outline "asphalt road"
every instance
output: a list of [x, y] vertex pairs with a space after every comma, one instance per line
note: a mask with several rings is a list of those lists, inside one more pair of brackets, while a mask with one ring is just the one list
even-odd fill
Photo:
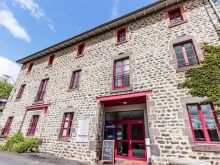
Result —
[[60, 158], [55, 157], [50, 155], [44, 154], [21, 154], [5, 152], [0, 152], [0, 165], [86, 165], [86, 164], [76, 161], [71, 160], [67, 160]]

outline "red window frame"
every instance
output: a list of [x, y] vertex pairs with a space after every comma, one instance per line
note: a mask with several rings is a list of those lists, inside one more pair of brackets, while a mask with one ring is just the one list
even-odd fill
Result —
[[0, 134], [3, 136], [8, 136], [10, 132], [11, 125], [13, 121], [14, 117], [13, 116], [8, 118], [4, 128], [3, 129], [2, 133]]
[[31, 62], [28, 67], [28, 69], [27, 73], [30, 73], [33, 67], [34, 63], [35, 62]]
[[48, 62], [48, 66], [51, 66], [53, 63], [55, 56], [56, 55], [51, 55], [49, 58]]
[[79, 44], [77, 52], [77, 56], [79, 56], [83, 55], [85, 48], [85, 43], [81, 43], [83, 44]]
[[36, 97], [35, 102], [42, 101], [43, 101], [45, 93], [46, 93], [46, 89], [48, 82], [49, 79], [43, 79], [41, 82], [38, 92]]
[[[114, 79], [113, 89], [117, 89], [126, 88], [130, 87], [130, 69], [129, 58], [125, 58], [121, 59], [114, 61], [114, 68], [113, 81]], [[129, 73], [125, 74], [125, 66], [128, 65], [129, 69], [128, 67], [128, 72]], [[118, 72], [122, 74], [117, 74], [116, 71], [117, 68], [120, 68], [120, 72]], [[116, 82], [119, 78], [120, 80], [120, 85], [116, 85], [117, 82]], [[118, 67], [116, 66], [117, 62], [121, 62], [121, 65]], [[128, 59], [128, 63], [129, 64], [125, 64], [125, 61], [127, 61]]]
[[[190, 41], [186, 41], [176, 44], [173, 45], [176, 57], [176, 63], [179, 68], [182, 67], [188, 66], [192, 65], [199, 64], [198, 54], [197, 56], [197, 54], [193, 43], [191, 39]], [[188, 50], [186, 50], [185, 45], [187, 44], [191, 44], [192, 49], [188, 49], [190, 50], [193, 52], [193, 57], [189, 57], [187, 53]], [[175, 48], [180, 46], [181, 47], [181, 51], [179, 52], [176, 51]], [[189, 59], [191, 58], [195, 58], [195, 61], [192, 63], [191, 64]], [[182, 58], [178, 59], [178, 55], [176, 54], [181, 53], [182, 53]], [[184, 65], [180, 65], [179, 62], [180, 61], [182, 61], [180, 60], [184, 61], [185, 64]]]
[[81, 70], [76, 70], [78, 71], [73, 71], [70, 83], [69, 89], [78, 89], [79, 87], [80, 82]]
[[[219, 136], [219, 141], [211, 141], [210, 138], [208, 131], [210, 129], [208, 129], [206, 124], [205, 117], [204, 113], [202, 111], [201, 104], [187, 104], [187, 110], [189, 118], [191, 128], [193, 137], [195, 143], [204, 144], [202, 143], [209, 144], [220, 144], [220, 127], [219, 122], [216, 115], [214, 111], [214, 105], [212, 104], [202, 104], [205, 105], [210, 105], [212, 114], [214, 119], [217, 132]], [[205, 140], [197, 140], [194, 132], [196, 130], [202, 129], [200, 128], [196, 128], [198, 129], [193, 128], [192, 118], [189, 111], [189, 106], [196, 106], [198, 111], [198, 116], [201, 123], [203, 134], [204, 132], [204, 136]]]
[[[73, 112], [67, 112], [69, 113], [64, 113], [63, 120], [61, 125], [60, 134], [60, 138], [69, 138], [71, 133], [72, 122], [74, 114]], [[64, 130], [66, 130], [66, 135], [62, 134], [64, 133]], [[69, 119], [67, 119], [67, 115], [69, 115]], [[65, 123], [67, 123], [67, 127], [66, 128]]]
[[179, 8], [169, 11], [169, 17], [171, 25], [173, 25], [183, 21], [184, 20], [183, 17], [182, 13], [180, 8]]
[[123, 29], [119, 29], [117, 32], [117, 41], [118, 43], [123, 42], [127, 40], [127, 37], [126, 28], [121, 28]]
[[33, 115], [30, 123], [29, 126], [28, 130], [26, 135], [29, 136], [34, 136], [37, 125], [39, 119], [39, 115]]
[[26, 86], [26, 84], [25, 84], [21, 85], [21, 86], [18, 92], [16, 99], [17, 100], [21, 99], [22, 96], [25, 88]]

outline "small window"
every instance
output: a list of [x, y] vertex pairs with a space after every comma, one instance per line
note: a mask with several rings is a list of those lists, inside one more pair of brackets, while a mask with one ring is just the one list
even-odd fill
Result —
[[55, 56], [56, 55], [51, 55], [49, 58], [48, 62], [48, 66], [51, 66], [53, 63]]
[[220, 135], [218, 122], [214, 112], [213, 109], [212, 105], [208, 104], [202, 105], [196, 104], [192, 104], [194, 105], [187, 105], [191, 126], [193, 134], [195, 141], [196, 142], [211, 143], [220, 142]]
[[9, 117], [6, 123], [4, 129], [3, 127], [2, 136], [8, 136], [10, 132], [12, 122], [14, 117]]
[[16, 100], [22, 99], [21, 98], [25, 88], [26, 84], [23, 85], [22, 84], [19, 90], [16, 98]]
[[174, 25], [182, 21], [183, 21], [183, 16], [182, 16], [180, 8], [173, 10], [169, 12], [170, 24], [173, 25]]
[[199, 63], [193, 43], [190, 41], [191, 42], [187, 42], [179, 44], [174, 45], [175, 55], [176, 53], [176, 59], [178, 60], [176, 60], [178, 67], [182, 67], [192, 65], [198, 64]]
[[31, 64], [30, 62], [27, 73], [30, 73], [33, 67], [34, 63], [32, 62]]
[[35, 100], [36, 102], [41, 101], [43, 101], [44, 96], [46, 92], [46, 89], [48, 82], [49, 79], [44, 79], [43, 81], [42, 79], [40, 86]]
[[66, 137], [66, 138], [70, 137], [71, 129], [72, 125], [73, 115], [74, 113], [72, 112], [70, 113], [65, 113], [63, 119], [60, 132], [60, 137], [63, 138], [61, 137]]
[[118, 43], [126, 41], [126, 28], [124, 28], [117, 31], [117, 41]]
[[85, 47], [85, 43], [83, 43], [79, 45], [78, 48], [77, 56], [80, 56], [84, 54]]
[[116, 89], [129, 87], [130, 85], [130, 78], [129, 63], [129, 59], [128, 58], [124, 59], [118, 60], [114, 62], [114, 75], [113, 80], [114, 78], [114, 84], [113, 88]]
[[27, 136], [34, 136], [37, 125], [39, 119], [39, 115], [36, 115], [32, 116], [32, 118], [27, 132]]
[[78, 89], [79, 88], [80, 80], [81, 70], [77, 70], [79, 71], [73, 71], [71, 80], [70, 84], [69, 89]]

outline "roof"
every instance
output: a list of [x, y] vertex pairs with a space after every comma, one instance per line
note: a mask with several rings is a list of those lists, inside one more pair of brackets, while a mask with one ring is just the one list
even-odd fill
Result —
[[32, 54], [28, 56], [18, 60], [17, 63], [23, 64], [33, 60], [37, 58], [42, 57], [48, 54], [53, 53], [64, 48], [92, 37], [96, 35], [101, 34], [107, 31], [118, 27], [126, 24], [137, 19], [153, 13], [157, 11], [161, 10], [165, 8], [176, 4], [185, 0], [160, 0], [151, 4], [139, 9], [120, 17], [100, 25], [82, 33], [63, 41], [44, 49]]

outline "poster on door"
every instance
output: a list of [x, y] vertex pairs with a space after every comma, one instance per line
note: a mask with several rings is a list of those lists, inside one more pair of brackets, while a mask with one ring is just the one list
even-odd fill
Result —
[[80, 143], [84, 143], [88, 142], [89, 125], [89, 119], [82, 119], [84, 120], [79, 120], [78, 125], [77, 133], [76, 138], [76, 142]]

